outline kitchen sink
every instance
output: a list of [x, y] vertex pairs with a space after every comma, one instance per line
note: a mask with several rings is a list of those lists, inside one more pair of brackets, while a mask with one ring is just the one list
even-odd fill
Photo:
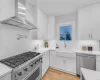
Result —
[[57, 50], [56, 51], [56, 55], [60, 57], [67, 57], [72, 58], [76, 58], [76, 53], [73, 52], [73, 51], [65, 49], [59, 49]]

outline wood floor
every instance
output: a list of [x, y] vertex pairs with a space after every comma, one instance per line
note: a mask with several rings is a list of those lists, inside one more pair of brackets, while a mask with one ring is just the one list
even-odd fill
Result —
[[47, 72], [42, 79], [43, 80], [80, 80], [80, 78], [76, 76], [66, 73], [60, 71], [50, 68], [49, 68]]

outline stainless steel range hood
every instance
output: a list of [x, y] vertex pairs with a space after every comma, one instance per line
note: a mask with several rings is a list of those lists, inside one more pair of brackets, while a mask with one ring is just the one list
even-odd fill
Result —
[[27, 30], [36, 29], [37, 29], [36, 25], [33, 24], [26, 19], [26, 5], [25, 1], [27, 0], [15, 0], [14, 5], [15, 7], [14, 12], [15, 10], [14, 14], [15, 12], [15, 16], [9, 18], [2, 21], [1, 22], [1, 23], [6, 24], [12, 25], [17, 27], [29, 29]]

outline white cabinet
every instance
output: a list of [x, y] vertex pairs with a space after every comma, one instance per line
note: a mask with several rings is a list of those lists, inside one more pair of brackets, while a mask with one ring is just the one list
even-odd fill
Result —
[[49, 67], [49, 51], [43, 53], [43, 57], [41, 58], [43, 58], [42, 69], [42, 76], [44, 76], [44, 75], [48, 69]]
[[0, 4], [0, 21], [2, 21], [13, 16], [15, 16], [15, 0], [9, 0], [11, 1], [5, 0], [3, 0]]
[[48, 18], [46, 14], [40, 9], [38, 7], [37, 12], [37, 24], [38, 28], [37, 33], [37, 39], [43, 40], [47, 40], [48, 32], [47, 27], [48, 29]]
[[96, 56], [96, 70], [99, 71], [100, 71], [100, 56]]
[[[31, 36], [33, 40], [37, 40], [35, 39], [42, 40], [47, 40], [48, 38], [48, 28], [47, 30], [48, 26], [48, 18], [46, 14], [40, 9], [36, 7], [34, 7], [34, 8], [31, 12], [30, 10], [31, 13], [30, 14], [35, 14], [31, 17], [33, 17], [33, 19], [29, 18], [32, 16], [28, 16], [28, 19], [33, 22], [36, 23], [38, 29], [34, 30], [31, 30], [30, 33], [32, 36]], [[29, 12], [27, 13], [29, 14]], [[34, 11], [35, 11], [35, 12], [34, 13]], [[34, 21], [34, 19], [35, 19], [35, 20]]]
[[60, 61], [59, 63], [58, 61], [59, 67], [58, 65], [58, 69], [60, 69], [64, 71], [72, 74], [76, 74], [76, 59], [75, 58], [65, 57], [58, 56], [58, 57]]
[[97, 35], [100, 34], [100, 30], [99, 32], [100, 28], [99, 25], [100, 27], [100, 21], [99, 23], [100, 19], [99, 16], [100, 18], [100, 4], [94, 4], [89, 6], [88, 6], [80, 9], [78, 12], [78, 38], [84, 40], [89, 40], [93, 39], [96, 40], [100, 40], [100, 37]]
[[91, 30], [92, 26], [91, 19], [92, 21], [91, 17], [91, 13], [92, 13], [91, 7], [86, 7], [86, 8], [79, 10], [78, 15], [78, 38], [84, 40], [86, 39], [87, 40], [91, 39], [91, 33], [92, 35]]
[[26, 11], [26, 16], [27, 20], [28, 20], [36, 26], [37, 26], [37, 8], [36, 4], [32, 5], [30, 3], [29, 4], [27, 0], [26, 1], [27, 4], [26, 5], [27, 10]]
[[55, 17], [53, 16], [48, 16], [48, 40], [55, 40], [55, 28], [56, 30], [55, 23]]
[[1, 78], [0, 79], [1, 80], [11, 80], [11, 73], [9, 73], [7, 74]]
[[50, 65], [51, 67], [59, 69], [61, 66], [62, 68], [63, 63], [62, 65], [62, 61], [61, 58], [57, 57], [56, 55], [56, 51], [51, 50], [50, 53]]
[[66, 58], [64, 62], [65, 65], [64, 68], [65, 71], [73, 74], [76, 74], [76, 59], [72, 58]]
[[[76, 74], [76, 58], [67, 57], [59, 56], [57, 52], [55, 51], [50, 51], [50, 66], [57, 69], [61, 70], [65, 72], [68, 72], [72, 74]], [[61, 54], [62, 54], [62, 53], [61, 52]], [[66, 54], [67, 54], [67, 53], [66, 52]]]
[[93, 5], [92, 6], [92, 14], [91, 12], [92, 16], [92, 38], [96, 40], [100, 40], [100, 36], [97, 35], [100, 34], [100, 3], [97, 4]]

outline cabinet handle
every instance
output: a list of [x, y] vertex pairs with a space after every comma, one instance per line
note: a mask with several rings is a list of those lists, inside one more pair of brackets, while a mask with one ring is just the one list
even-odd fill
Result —
[[90, 35], [89, 33], [89, 37], [90, 39]]
[[91, 37], [92, 39], [92, 35], [91, 33]]
[[92, 34], [89, 34], [89, 38], [92, 39]]

